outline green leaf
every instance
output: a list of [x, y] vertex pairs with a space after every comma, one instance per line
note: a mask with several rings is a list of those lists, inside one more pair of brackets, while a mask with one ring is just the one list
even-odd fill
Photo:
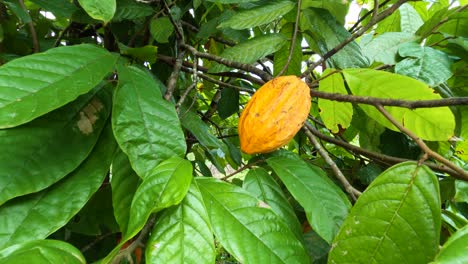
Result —
[[413, 42], [407, 43], [399, 47], [399, 55], [406, 58], [399, 62], [395, 65], [395, 73], [409, 76], [422, 81], [426, 83], [430, 86], [435, 86], [448, 80], [452, 75], [451, 67], [453, 63], [446, 53], [443, 52], [430, 47], [423, 47], [416, 43]]
[[399, 10], [401, 19], [400, 24], [401, 30], [402, 32], [414, 34], [424, 23], [417, 11], [414, 8], [414, 7], [407, 3], [405, 3], [399, 7]]
[[229, 117], [235, 113], [239, 110], [239, 90], [232, 88], [227, 87], [222, 89], [221, 93], [221, 97], [219, 101], [218, 100], [218, 105], [217, 109], [219, 116], [223, 119], [225, 119]]
[[96, 146], [89, 156], [78, 168], [65, 178], [43, 191], [14, 199], [0, 206], [0, 248], [23, 242], [39, 239], [43, 239], [63, 226], [81, 209], [101, 185], [109, 170], [110, 164], [117, 145], [114, 140], [110, 125], [104, 129]]
[[146, 45], [142, 47], [134, 48], [130, 48], [126, 46], [119, 43], [119, 47], [121, 52], [121, 54], [127, 55], [140, 62], [150, 62], [148, 63], [153, 64], [156, 62], [157, 56], [158, 47], [156, 46], [150, 45]]
[[292, 207], [278, 184], [266, 170], [262, 168], [257, 168], [248, 171], [243, 183], [243, 187], [261, 201], [262, 201], [272, 209], [289, 227], [294, 234], [300, 239], [302, 239], [302, 229], [297, 217]]
[[156, 18], [151, 20], [150, 27], [150, 32], [154, 40], [155, 40], [160, 43], [168, 43], [169, 41], [169, 37], [173, 34], [174, 30], [174, 28], [169, 18], [170, 17], [159, 17], [161, 18]]
[[455, 187], [456, 191], [455, 193], [454, 200], [457, 202], [463, 202], [468, 203], [468, 182], [463, 181], [459, 180], [456, 180], [455, 183]]
[[126, 233], [129, 217], [130, 219], [130, 209], [133, 197], [141, 181], [141, 180], [131, 167], [130, 163], [127, 156], [123, 152], [119, 151], [116, 155], [112, 163], [112, 176], [111, 180], [112, 194], [112, 199], [114, 210], [114, 215], [122, 233]]
[[247, 29], [266, 24], [278, 19], [290, 11], [294, 8], [296, 4], [292, 2], [288, 1], [273, 1], [267, 5], [263, 5], [258, 7], [242, 11], [236, 13], [231, 17], [218, 25], [218, 28], [224, 28], [229, 27], [236, 30]]
[[[294, 49], [292, 55], [291, 59], [287, 68], [283, 75], [294, 75], [298, 76], [301, 75], [302, 59], [303, 56], [301, 44], [302, 34], [298, 33]], [[277, 76], [283, 68], [288, 62], [289, 55], [292, 43], [292, 40], [290, 45], [285, 45], [274, 54], [274, 76]], [[292, 39], [295, 27], [293, 23], [288, 23], [282, 26], [280, 32], [282, 34], [288, 39]]]
[[216, 251], [215, 253], [214, 241], [207, 212], [199, 189], [195, 181], [193, 181], [185, 198], [179, 205], [166, 209], [158, 219], [154, 226], [153, 231], [146, 245], [146, 263], [215, 263]]
[[[275, 52], [287, 43], [287, 39], [280, 34], [272, 33], [253, 38], [249, 40], [232, 47], [225, 49], [221, 55], [224, 59], [236, 61], [241, 63], [250, 64], [266, 56]], [[220, 72], [229, 70], [229, 67], [219, 64], [215, 64], [210, 70], [211, 73]]]
[[101, 0], [97, 1], [93, 0], [78, 0], [78, 1], [83, 9], [85, 10], [88, 15], [95, 19], [104, 21], [106, 23], [110, 21], [113, 17], [116, 10], [116, 0]]
[[96, 95], [96, 91], [82, 96], [66, 106], [24, 125], [10, 129], [0, 130], [0, 180], [0, 205], [12, 198], [41, 190], [56, 182], [77, 168], [82, 161], [88, 156], [96, 143], [110, 113], [111, 95], [105, 86]]
[[[316, 52], [322, 55], [333, 49], [335, 47], [351, 36], [351, 34], [341, 25], [335, 19], [327, 10], [315, 8], [310, 8], [302, 10], [300, 18], [300, 27], [307, 41]], [[357, 43], [353, 41], [348, 44], [329, 59], [327, 62], [331, 68], [337, 68], [341, 69], [354, 67], [358, 68], [367, 67], [369, 63], [366, 58], [362, 55], [360, 47]]]
[[159, 164], [143, 181], [136, 191], [131, 204], [130, 215], [127, 231], [124, 235], [126, 239], [133, 237], [144, 225], [151, 213], [158, 212], [163, 209], [180, 203], [186, 195], [192, 180], [192, 166], [190, 162], [184, 159], [177, 157], [172, 157]]
[[207, 124], [203, 122], [199, 116], [195, 113], [191, 111], [185, 112], [187, 111], [181, 111], [182, 115], [181, 121], [184, 128], [190, 131], [203, 147], [210, 149], [219, 149], [224, 152], [225, 146], [219, 139], [210, 132], [210, 129]]
[[212, 2], [223, 4], [236, 4], [247, 3], [256, 2], [260, 0], [207, 0], [205, 1]]
[[309, 259], [302, 244], [295, 236], [280, 217], [277, 216], [265, 203], [258, 200], [245, 190], [232, 184], [227, 183], [211, 178], [197, 178], [197, 182], [203, 197], [209, 216], [214, 233], [221, 245], [241, 263], [309, 263]]
[[419, 166], [414, 162], [405, 162], [392, 167], [376, 178], [358, 200], [347, 217], [333, 243], [329, 258], [329, 263], [427, 263], [432, 260], [438, 251], [441, 222], [441, 216], [438, 180], [432, 171], [424, 166]]
[[162, 161], [174, 156], [178, 156], [182, 157], [185, 153], [186, 148], [185, 139], [174, 105], [164, 100], [161, 95], [160, 88], [163, 84], [156, 80], [146, 71], [133, 66], [119, 68], [119, 85], [114, 93], [114, 97], [112, 119], [114, 134], [121, 148], [128, 156], [133, 168], [140, 177], [145, 178], [152, 169]]
[[466, 253], [468, 242], [468, 224], [465, 227], [459, 230], [448, 239], [440, 250], [433, 263], [436, 264], [454, 264], [458, 263], [460, 264], [468, 262], [468, 256]]
[[[383, 71], [379, 71], [370, 69], [345, 69], [343, 73], [351, 91], [355, 95], [383, 98], [411, 100], [424, 100], [439, 99], [442, 97], [422, 82], [408, 77]], [[441, 141], [445, 141], [449, 139], [454, 135], [455, 123], [455, 119], [453, 114], [448, 107], [410, 109], [395, 107], [384, 107], [395, 119], [424, 140]], [[398, 131], [381, 113], [372, 106], [366, 105], [360, 105], [367, 115], [386, 127], [395, 131]]]
[[329, 179], [323, 171], [319, 168], [308, 164], [297, 156], [291, 155], [289, 156], [282, 156], [269, 158], [267, 162], [285, 185], [288, 190], [304, 209], [309, 222], [314, 231], [318, 233], [325, 240], [330, 243], [337, 233], [342, 223], [348, 214], [351, 204], [346, 196], [340, 188]]
[[[351, 103], [346, 103], [340, 102], [324, 99], [318, 99], [318, 105], [319, 109], [321, 118], [325, 125], [329, 129], [334, 133], [338, 133], [341, 129], [345, 129], [350, 126], [353, 114], [353, 107]], [[324, 92], [344, 94], [348, 94], [348, 93], [344, 85], [344, 81], [342, 75], [339, 73], [333, 73], [334, 69], [328, 68], [323, 73], [324, 79], [320, 81], [319, 86], [319, 90]], [[325, 77], [330, 74], [331, 76]]]
[[369, 42], [362, 46], [363, 54], [372, 62], [376, 61], [386, 64], [392, 65], [396, 64], [396, 59], [398, 50], [401, 45], [408, 42], [416, 40], [417, 38], [416, 36], [410, 33], [400, 32], [387, 32], [378, 35]]
[[58, 263], [77, 264], [86, 264], [86, 260], [80, 251], [72, 245], [62, 241], [52, 240], [38, 240], [29, 242], [21, 244], [17, 244], [0, 251], [0, 264], [22, 264], [26, 263], [43, 264], [54, 264]]
[[328, 10], [341, 25], [345, 24], [345, 18], [348, 13], [349, 7], [349, 1], [335, 0], [303, 0], [302, 2], [301, 9], [305, 9], [309, 7], [321, 8], [324, 9]]
[[36, 4], [42, 8], [53, 13], [56, 17], [70, 18], [74, 12], [78, 10], [78, 9], [74, 4], [69, 1], [57, 0], [29, 0], [32, 2]]
[[31, 17], [28, 12], [23, 9], [17, 0], [3, 0], [2, 2], [9, 8], [11, 12], [13, 12], [24, 24], [32, 22]]
[[150, 5], [139, 2], [132, 0], [118, 0], [116, 10], [114, 15], [112, 19], [113, 22], [119, 22], [125, 20], [135, 20], [141, 18], [146, 17], [153, 14], [153, 9]]
[[23, 124], [64, 105], [74, 100], [80, 95], [86, 93], [96, 86], [112, 69], [117, 58], [104, 49], [88, 44], [60, 47], [51, 49], [46, 52], [27, 56], [8, 62], [0, 67], [0, 128], [7, 128]]

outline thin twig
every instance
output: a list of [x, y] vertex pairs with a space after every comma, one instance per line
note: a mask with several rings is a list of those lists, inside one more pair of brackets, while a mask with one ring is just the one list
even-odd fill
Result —
[[197, 65], [198, 67], [197, 58], [195, 54], [192, 56], [194, 56], [193, 61], [194, 61], [192, 71], [192, 75], [193, 79], [192, 83], [186, 90], [182, 95], [176, 105], [176, 110], [178, 114], [180, 110], [180, 107], [183, 103], [188, 95], [191, 91], [192, 90], [197, 87], [198, 81], [198, 72]]
[[378, 104], [386, 106], [394, 106], [407, 108], [411, 109], [420, 108], [428, 108], [449, 106], [464, 105], [468, 105], [468, 97], [459, 97], [445, 98], [429, 100], [408, 100], [385, 98], [381, 98], [365, 96], [361, 96], [345, 94], [324, 92], [311, 89], [311, 96], [334, 101], [345, 102], [357, 103], [362, 104], [374, 105]]
[[185, 51], [180, 51], [179, 55], [178, 55], [172, 72], [168, 80], [167, 84], [167, 88], [166, 92], [164, 96], [164, 99], [168, 101], [170, 100], [174, 91], [176, 87], [177, 81], [182, 65], [184, 55]]
[[[27, 23], [28, 25], [30, 30], [33, 46], [33, 53], [36, 53], [40, 51], [40, 45], [38, 40], [37, 33], [34, 26], [32, 19]], [[20, 0], [18, 1], [22, 9], [27, 13], [29, 13], [24, 3], [24, 0]]]
[[365, 33], [374, 25], [389, 16], [399, 8], [403, 4], [409, 0], [400, 0], [387, 9], [378, 14], [377, 16], [372, 18], [370, 22], [360, 30], [349, 37], [336, 46], [326, 53], [317, 61], [309, 65], [307, 70], [301, 74], [301, 78], [307, 77], [315, 68], [323, 63], [332, 56], [338, 52], [351, 42]]
[[247, 164], [239, 169], [231, 173], [224, 177], [220, 178], [221, 180], [225, 181], [230, 178], [239, 173], [256, 165], [264, 161], [263, 159], [259, 159], [254, 162]]
[[292, 38], [291, 45], [287, 60], [281, 71], [276, 75], [279, 76], [283, 75], [289, 66], [290, 63], [292, 59], [293, 54], [295, 49], [297, 37], [299, 21], [301, 9], [301, 6], [302, 0], [298, 0], [297, 6], [297, 10], [295, 24]]
[[439, 154], [430, 149], [424, 142], [424, 141], [417, 136], [411, 131], [402, 125], [381, 105], [375, 105], [376, 108], [396, 127], [402, 132], [412, 138], [421, 149], [431, 157], [458, 173], [455, 175], [451, 175], [460, 180], [468, 181], [468, 173], [464, 170], [443, 157]]
[[[362, 155], [371, 159], [384, 165], [390, 166], [399, 163], [412, 160], [408, 159], [395, 157], [375, 152], [362, 148], [341, 140], [326, 135], [322, 133], [317, 129], [310, 124], [305, 122], [305, 125], [314, 135], [323, 140], [336, 145], [342, 147], [346, 150], [356, 154]], [[424, 164], [433, 170], [439, 172], [446, 173], [452, 176], [457, 175], [457, 172], [449, 168], [444, 165], [434, 164], [436, 163], [425, 162]]]
[[351, 185], [347, 179], [343, 174], [336, 164], [330, 157], [327, 152], [322, 146], [317, 139], [305, 125], [304, 129], [307, 136], [310, 140], [319, 153], [324, 159], [326, 163], [330, 166], [337, 179], [341, 182], [346, 191], [351, 197], [353, 201], [356, 201], [357, 199], [362, 193]]

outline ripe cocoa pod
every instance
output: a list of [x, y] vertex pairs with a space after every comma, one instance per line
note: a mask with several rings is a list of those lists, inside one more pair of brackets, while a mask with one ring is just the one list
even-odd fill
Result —
[[310, 92], [308, 85], [296, 76], [281, 76], [267, 82], [259, 89], [255, 93], [247, 104], [240, 117], [238, 129], [242, 151], [248, 154], [267, 153], [275, 150], [283, 146], [289, 142], [301, 128], [309, 113], [311, 104]]

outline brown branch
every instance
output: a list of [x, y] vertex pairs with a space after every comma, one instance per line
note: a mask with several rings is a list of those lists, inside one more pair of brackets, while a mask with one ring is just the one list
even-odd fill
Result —
[[430, 149], [424, 142], [424, 141], [417, 136], [411, 131], [402, 125], [381, 105], [375, 105], [376, 108], [395, 126], [402, 132], [412, 138], [421, 149], [431, 157], [453, 170], [458, 173], [455, 175], [451, 175], [456, 178], [464, 181], [468, 181], [468, 173], [464, 170], [451, 162], [436, 152]]
[[176, 62], [174, 66], [173, 71], [170, 76], [167, 83], [167, 88], [166, 92], [164, 96], [164, 99], [168, 101], [170, 100], [174, 91], [176, 87], [177, 81], [182, 65], [183, 58], [185, 53], [181, 50], [176, 60]]
[[211, 54], [198, 51], [198, 50], [191, 46], [186, 44], [182, 44], [182, 47], [188, 50], [192, 53], [201, 58], [203, 58], [214, 61], [227, 66], [243, 70], [257, 75], [264, 81], [268, 81], [272, 79], [271, 75], [251, 65], [229, 60], [222, 57]]
[[327, 152], [322, 146], [317, 139], [305, 125], [304, 129], [307, 136], [319, 153], [324, 159], [325, 161], [331, 168], [336, 177], [341, 183], [345, 189], [351, 197], [353, 201], [356, 201], [357, 199], [362, 193], [351, 185], [347, 179], [343, 174], [336, 164], [330, 157]]
[[394, 106], [407, 108], [411, 109], [420, 108], [427, 108], [449, 106], [464, 105], [468, 105], [468, 97], [457, 97], [447, 98], [428, 100], [405, 100], [399, 99], [381, 98], [365, 96], [361, 96], [344, 94], [323, 92], [311, 89], [311, 96], [334, 101], [356, 103], [374, 105], [378, 104], [386, 106]]
[[[38, 40], [37, 33], [34, 26], [32, 19], [27, 23], [28, 25], [30, 30], [33, 46], [33, 53], [36, 53], [40, 51], [40, 45]], [[20, 0], [18, 1], [22, 9], [27, 13], [29, 13], [24, 3], [24, 0]]]
[[[351, 32], [355, 31], [360, 23], [362, 23], [362, 21], [370, 15], [373, 14], [375, 14], [376, 10], [378, 11], [378, 8], [376, 9], [374, 4], [374, 8], [366, 13], [361, 17], [358, 20], [348, 31]], [[387, 4], [390, 0], [387, 0], [383, 2], [378, 6], [383, 6]]]
[[292, 38], [291, 45], [287, 59], [286, 63], [285, 64], [281, 70], [277, 75], [278, 76], [279, 76], [283, 75], [289, 66], [290, 63], [292, 59], [293, 54], [295, 49], [297, 37], [299, 20], [300, 18], [301, 6], [302, 0], [298, 0], [297, 7], [296, 19], [295, 22], [293, 34]]
[[265, 161], [263, 159], [259, 159], [242, 167], [237, 170], [226, 176], [221, 178], [221, 180], [225, 181], [230, 178], [237, 174], [258, 164]]
[[[340, 146], [349, 151], [369, 158], [384, 165], [390, 166], [399, 163], [407, 161], [412, 161], [409, 159], [399, 158], [375, 152], [356, 146], [344, 141], [325, 135], [318, 130], [309, 123], [305, 123], [305, 125], [311, 132], [313, 134], [319, 138], [327, 142]], [[435, 164], [435, 163], [426, 162], [423, 164], [436, 171], [448, 174], [452, 176], [459, 174], [457, 172], [449, 168], [444, 165]]]
[[387, 9], [378, 14], [375, 18], [374, 16], [371, 21], [359, 31], [353, 34], [342, 42], [323, 55], [319, 60], [309, 65], [307, 70], [301, 74], [301, 78], [307, 77], [315, 68], [323, 63], [332, 56], [338, 52], [351, 42], [365, 33], [374, 25], [389, 16], [399, 8], [403, 4], [409, 0], [400, 0]]

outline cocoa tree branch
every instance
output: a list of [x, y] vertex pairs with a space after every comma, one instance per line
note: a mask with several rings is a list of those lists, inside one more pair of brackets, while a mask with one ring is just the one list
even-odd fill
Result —
[[362, 193], [351, 185], [347, 179], [343, 174], [336, 164], [331, 158], [328, 154], [327, 152], [322, 146], [317, 139], [305, 125], [304, 129], [307, 136], [319, 153], [324, 159], [325, 161], [331, 168], [336, 177], [341, 183], [345, 189], [351, 197], [353, 201], [356, 201], [357, 199]]
[[464, 181], [468, 181], [468, 173], [464, 170], [451, 162], [436, 152], [432, 150], [426, 145], [422, 139], [421, 139], [411, 131], [399, 123], [382, 105], [374, 105], [386, 118], [388, 120], [396, 127], [402, 132], [407, 135], [414, 140], [419, 147], [428, 155], [446, 166], [458, 173], [455, 175], [451, 175], [456, 178]]
[[347, 102], [363, 104], [374, 105], [379, 104], [385, 106], [394, 106], [407, 108], [411, 109], [420, 108], [428, 108], [448, 106], [464, 105], [468, 105], [468, 97], [457, 97], [447, 98], [428, 100], [405, 100], [401, 99], [381, 98], [366, 96], [361, 96], [345, 94], [333, 93], [319, 91], [315, 89], [311, 89], [311, 96], [334, 101], [343, 102]]
[[277, 75], [278, 76], [279, 76], [283, 75], [289, 66], [289, 65], [291, 62], [293, 54], [295, 49], [297, 38], [298, 29], [300, 16], [302, 0], [298, 0], [297, 7], [296, 19], [295, 22], [293, 34], [290, 48], [286, 63], [285, 64], [281, 70]]
[[[38, 40], [37, 33], [34, 26], [32, 19], [27, 23], [29, 27], [33, 45], [33, 53], [36, 53], [40, 51], [40, 45]], [[18, 1], [22, 9], [27, 13], [29, 13], [27, 8], [24, 3], [24, 0], [20, 0]]]
[[[305, 125], [311, 132], [313, 134], [322, 140], [336, 145], [342, 147], [347, 150], [353, 153], [364, 156], [377, 162], [384, 165], [389, 166], [399, 163], [412, 160], [408, 159], [400, 158], [379, 153], [375, 152], [356, 146], [345, 141], [340, 140], [333, 137], [328, 136], [322, 133], [317, 129], [310, 124], [306, 122]], [[459, 173], [444, 165], [441, 165], [429, 162], [424, 162], [424, 164], [430, 168], [435, 171], [446, 173], [454, 177]]]

